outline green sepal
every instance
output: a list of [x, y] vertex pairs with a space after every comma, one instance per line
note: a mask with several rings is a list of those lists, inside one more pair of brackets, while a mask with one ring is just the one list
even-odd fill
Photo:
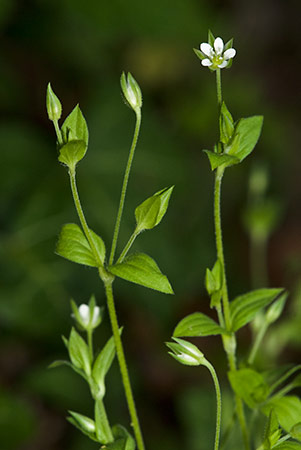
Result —
[[207, 155], [208, 156], [212, 172], [215, 169], [220, 166], [227, 167], [237, 164], [241, 161], [235, 156], [224, 153], [216, 153], [209, 150], [203, 150]]
[[83, 141], [85, 145], [85, 149], [87, 149], [88, 145], [89, 136], [87, 124], [85, 119], [78, 105], [75, 106], [75, 107], [65, 120], [62, 126], [61, 130], [64, 144], [65, 144], [71, 141]]
[[209, 28], [208, 33], [208, 42], [214, 49], [214, 44], [215, 38], [213, 34]]
[[282, 428], [288, 433], [294, 426], [300, 422], [301, 412], [301, 403], [300, 399], [296, 396], [284, 396], [280, 398], [278, 397], [272, 398], [264, 404], [261, 408], [262, 413], [268, 416], [270, 413], [271, 409], [274, 409], [279, 422]]
[[193, 50], [197, 57], [201, 60], [205, 59], [206, 58], [208, 57], [205, 55], [198, 49], [193, 48]]
[[61, 116], [62, 110], [61, 102], [60, 101], [52, 89], [50, 82], [49, 82], [47, 86], [46, 99], [46, 105], [48, 116], [51, 121], [57, 121], [59, 120]]
[[102, 239], [97, 234], [90, 230], [91, 237], [98, 253], [99, 261], [93, 254], [89, 243], [80, 227], [76, 224], [66, 224], [62, 227], [56, 247], [55, 253], [73, 262], [93, 267], [98, 267], [104, 264], [105, 256], [105, 245]]
[[[107, 342], [103, 348], [99, 353], [94, 363], [92, 370], [92, 377], [95, 382], [98, 389], [96, 395], [98, 399], [102, 399], [105, 394], [105, 378], [111, 366], [115, 356], [116, 352], [115, 344], [113, 335]], [[121, 334], [123, 328], [119, 328], [119, 333]]]
[[229, 381], [234, 392], [240, 397], [244, 400], [244, 401], [251, 409], [256, 408], [265, 401], [269, 393], [269, 387], [264, 378], [261, 374], [252, 369], [248, 368], [237, 370], [228, 372]]
[[122, 426], [117, 424], [112, 427], [112, 430], [114, 438], [114, 442], [109, 444], [105, 446], [105, 449], [114, 450], [135, 450], [136, 446], [135, 440], [134, 439], [126, 429], [126, 428]]
[[81, 140], [71, 140], [65, 144], [60, 148], [58, 160], [63, 164], [67, 166], [71, 171], [74, 171], [77, 163], [84, 157], [87, 149], [85, 142]]
[[163, 189], [157, 192], [152, 196], [147, 199], [135, 209], [136, 227], [136, 233], [139, 233], [144, 230], [151, 229], [158, 225], [161, 221], [165, 214], [168, 207], [169, 200], [174, 187], [173, 185], [172, 187]]
[[166, 276], [162, 274], [155, 261], [148, 255], [141, 253], [135, 253], [124, 259], [122, 263], [118, 263], [107, 267], [108, 271], [114, 275], [125, 280], [168, 294], [173, 294], [172, 288]]
[[68, 361], [64, 360], [56, 360], [47, 367], [50, 369], [51, 369], [63, 366], [67, 366], [69, 367], [75, 372], [86, 380], [88, 381], [86, 374], [80, 369], [75, 366]]
[[86, 343], [82, 337], [78, 334], [74, 328], [72, 328], [68, 344], [68, 348], [70, 359], [72, 363], [75, 367], [84, 371], [87, 376], [91, 376], [91, 365], [88, 347]]
[[95, 402], [95, 411], [94, 409], [95, 415], [96, 436], [98, 440], [98, 441], [103, 444], [107, 444], [113, 442], [114, 438], [113, 437], [112, 431], [108, 422], [104, 405], [101, 399], [96, 399]]
[[88, 417], [70, 410], [68, 411], [70, 415], [67, 419], [67, 420], [84, 434], [90, 438], [92, 440], [97, 442], [98, 441], [95, 434], [95, 422], [91, 419]]
[[240, 162], [244, 160], [253, 150], [256, 145], [261, 133], [263, 121], [263, 116], [253, 116], [241, 119], [235, 124], [235, 128], [233, 138], [237, 140], [238, 144], [234, 146], [230, 142], [229, 148], [225, 150], [229, 155], [236, 156]]
[[204, 314], [199, 312], [196, 312], [187, 316], [179, 322], [174, 331], [172, 336], [179, 337], [194, 337], [201, 336], [220, 335], [227, 334], [226, 330], [219, 325], [212, 319]]
[[184, 365], [192, 366], [196, 366], [203, 365], [206, 360], [203, 353], [192, 343], [185, 340], [179, 338], [173, 337], [175, 342], [166, 342], [166, 346], [172, 351], [168, 352], [171, 356], [179, 362]]
[[232, 137], [234, 130], [234, 122], [232, 116], [227, 107], [225, 103], [226, 102], [222, 102], [220, 113], [219, 121], [220, 135], [220, 139], [223, 144], [228, 144], [230, 141]]
[[226, 42], [224, 46], [224, 51], [225, 51], [233, 47], [233, 38], [232, 38], [228, 41], [227, 40], [227, 44]]
[[274, 300], [281, 294], [283, 293], [283, 288], [277, 288], [275, 289], [259, 289], [249, 292], [234, 299], [230, 304], [231, 331], [235, 332], [245, 325], [251, 321], [260, 310], [269, 304]]

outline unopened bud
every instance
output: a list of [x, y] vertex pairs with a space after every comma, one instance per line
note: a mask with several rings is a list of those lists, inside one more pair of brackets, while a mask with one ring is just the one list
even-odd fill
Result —
[[51, 121], [57, 121], [60, 119], [62, 111], [62, 107], [60, 101], [53, 91], [49, 82], [47, 88], [46, 100], [46, 104], [48, 116]]

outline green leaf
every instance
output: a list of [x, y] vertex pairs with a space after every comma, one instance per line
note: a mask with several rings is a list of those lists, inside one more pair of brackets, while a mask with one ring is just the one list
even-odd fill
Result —
[[279, 423], [276, 415], [273, 409], [272, 409], [268, 418], [268, 421], [265, 429], [263, 446], [264, 450], [270, 450], [277, 443], [281, 436], [282, 432], [279, 426]]
[[283, 289], [280, 288], [276, 289], [261, 289], [255, 290], [240, 296], [234, 299], [230, 304], [230, 313], [232, 326], [231, 327], [232, 331], [236, 332], [239, 329], [251, 321], [259, 311], [270, 303], [278, 297], [283, 291]]
[[[103, 398], [105, 394], [105, 377], [109, 370], [114, 359], [116, 352], [115, 344], [113, 335], [107, 342], [103, 348], [99, 353], [97, 357], [93, 366], [92, 372], [92, 376], [99, 390], [97, 394], [97, 398]], [[122, 329], [118, 330], [121, 334]]]
[[207, 155], [208, 156], [212, 171], [216, 169], [217, 167], [221, 166], [228, 167], [240, 163], [239, 159], [235, 156], [224, 153], [217, 153], [207, 150], [203, 150]]
[[108, 267], [108, 271], [114, 275], [128, 281], [153, 289], [168, 294], [173, 294], [172, 288], [166, 276], [162, 274], [155, 261], [147, 255], [142, 253], [137, 253], [127, 257], [123, 262]]
[[269, 392], [269, 388], [262, 375], [254, 370], [252, 369], [247, 368], [228, 372], [228, 375], [231, 386], [235, 393], [242, 398], [247, 405], [251, 408], [255, 408], [261, 403], [265, 401], [267, 397]]
[[114, 442], [107, 445], [106, 448], [110, 450], [135, 450], [136, 446], [134, 438], [133, 438], [123, 426], [119, 425], [113, 425], [112, 430], [114, 438]]
[[88, 347], [86, 343], [80, 335], [76, 331], [73, 327], [70, 334], [68, 348], [70, 359], [72, 363], [75, 367], [79, 369], [83, 369], [87, 376], [90, 376], [91, 372], [91, 367]]
[[199, 312], [196, 312], [187, 316], [179, 322], [174, 331], [173, 336], [178, 337], [197, 337], [214, 335], [218, 335], [227, 334], [226, 330], [219, 325], [212, 319], [204, 314]]
[[267, 309], [266, 316], [266, 320], [268, 324], [271, 324], [278, 320], [278, 319], [281, 315], [285, 305], [288, 296], [288, 292], [284, 292], [275, 302], [273, 302], [271, 306]]
[[279, 398], [273, 398], [261, 407], [261, 411], [266, 415], [270, 414], [271, 409], [275, 409], [274, 410], [281, 426], [289, 433], [292, 428], [298, 423], [300, 422], [301, 414], [301, 402], [299, 398], [295, 396], [286, 396]]
[[295, 439], [301, 441], [301, 422], [298, 422], [292, 427], [290, 431], [290, 435]]
[[221, 300], [222, 295], [223, 273], [222, 267], [219, 258], [214, 265], [212, 270], [206, 268], [205, 285], [206, 289], [211, 298], [210, 308], [218, 306]]
[[95, 404], [95, 418], [96, 432], [96, 436], [99, 442], [103, 444], [107, 444], [112, 442], [114, 438], [113, 437], [112, 431], [110, 427], [102, 400], [98, 399], [96, 399]]
[[276, 450], [301, 450], [301, 444], [295, 442], [289, 441], [288, 441], [276, 446], [275, 449]]
[[62, 163], [69, 167], [72, 170], [74, 170], [77, 163], [85, 156], [86, 150], [86, 145], [84, 141], [80, 140], [71, 140], [65, 144], [60, 148], [58, 160]]
[[147, 199], [135, 209], [136, 227], [136, 232], [139, 233], [144, 230], [153, 228], [159, 224], [164, 216], [168, 207], [169, 200], [174, 187], [174, 186], [159, 191], [149, 198]]
[[219, 120], [220, 134], [220, 139], [222, 143], [227, 144], [231, 140], [234, 130], [234, 124], [232, 116], [227, 107], [225, 103], [226, 102], [223, 102], [221, 108]]
[[63, 124], [61, 129], [64, 143], [67, 143], [71, 141], [84, 141], [86, 149], [88, 145], [89, 136], [87, 124], [85, 119], [78, 105], [77, 105], [68, 116], [65, 120]]
[[263, 116], [253, 116], [248, 118], [243, 118], [238, 121], [235, 127], [234, 136], [239, 136], [239, 143], [238, 148], [231, 148], [227, 153], [238, 158], [242, 162], [253, 150], [260, 136], [263, 122]]
[[97, 261], [93, 254], [89, 243], [80, 227], [76, 224], [64, 224], [60, 233], [55, 252], [59, 255], [71, 261], [88, 266], [97, 267], [104, 263], [105, 257], [105, 246], [102, 240], [97, 234], [90, 230], [92, 239], [97, 251], [100, 261]]

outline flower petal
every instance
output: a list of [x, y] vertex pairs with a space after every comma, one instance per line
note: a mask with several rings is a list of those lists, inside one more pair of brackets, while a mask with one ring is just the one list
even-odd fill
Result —
[[228, 65], [229, 61], [228, 60], [224, 60], [221, 64], [218, 65], [218, 68], [224, 68]]
[[211, 45], [207, 43], [202, 43], [200, 46], [200, 48], [203, 54], [209, 57], [212, 57], [213, 53], [213, 49]]
[[214, 48], [217, 55], [221, 55], [223, 51], [224, 47], [224, 45], [223, 40], [219, 37], [217, 37], [214, 42]]
[[226, 50], [223, 55], [224, 59], [227, 60], [234, 58], [234, 57], [236, 54], [236, 50], [233, 48], [229, 48], [231, 49]]
[[85, 304], [81, 304], [78, 309], [79, 313], [84, 324], [88, 324], [90, 319], [90, 310], [89, 306]]
[[206, 58], [205, 60], [204, 58], [201, 62], [202, 65], [208, 67], [212, 65], [212, 61], [210, 59]]

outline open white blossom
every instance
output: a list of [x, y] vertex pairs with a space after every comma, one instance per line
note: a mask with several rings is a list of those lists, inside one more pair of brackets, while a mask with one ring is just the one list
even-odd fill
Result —
[[201, 62], [202, 65], [206, 67], [210, 67], [211, 69], [224, 68], [228, 65], [231, 59], [236, 55], [236, 51], [233, 47], [225, 50], [223, 40], [218, 36], [214, 41], [213, 47], [208, 43], [203, 43], [199, 46], [202, 53], [205, 57]]
[[78, 309], [78, 310], [83, 327], [86, 328], [90, 325], [93, 329], [96, 326], [99, 319], [100, 312], [100, 308], [96, 305], [93, 310], [93, 315], [91, 318], [91, 314], [90, 307], [86, 304], [81, 304]]

